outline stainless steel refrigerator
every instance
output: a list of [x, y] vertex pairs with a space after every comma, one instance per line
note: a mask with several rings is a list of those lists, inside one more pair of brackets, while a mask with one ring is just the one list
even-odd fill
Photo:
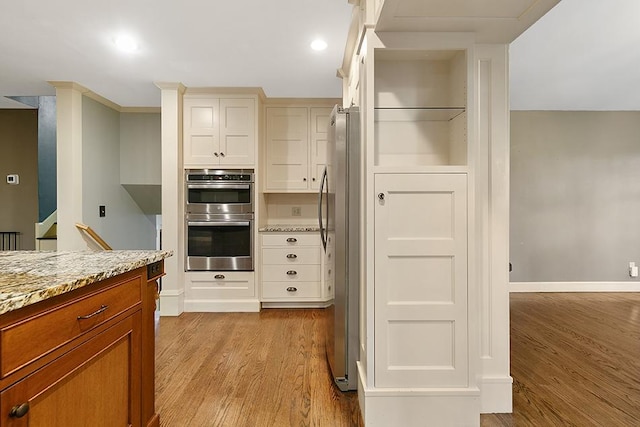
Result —
[[359, 268], [360, 138], [359, 111], [357, 107], [343, 108], [336, 106], [331, 113], [327, 145], [327, 162], [321, 181], [318, 204], [318, 211], [320, 230], [328, 276], [333, 278], [334, 298], [327, 310], [329, 326], [326, 342], [327, 356], [335, 383], [343, 391], [357, 389], [357, 372], [356, 363], [359, 353]]

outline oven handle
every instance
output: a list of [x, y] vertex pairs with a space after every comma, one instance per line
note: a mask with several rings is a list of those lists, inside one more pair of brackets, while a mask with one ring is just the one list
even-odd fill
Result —
[[189, 226], [249, 226], [251, 221], [188, 221], [187, 224]]
[[187, 183], [187, 189], [251, 189], [251, 184], [220, 184], [216, 183], [200, 184], [195, 184]]

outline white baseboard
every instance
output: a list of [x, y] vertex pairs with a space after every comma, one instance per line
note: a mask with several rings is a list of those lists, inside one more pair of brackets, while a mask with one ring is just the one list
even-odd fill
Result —
[[260, 301], [256, 299], [227, 299], [223, 300], [184, 300], [184, 311], [187, 312], [259, 312], [261, 307], [260, 305]]
[[505, 377], [483, 377], [479, 378], [479, 387], [481, 392], [480, 397], [480, 413], [512, 413], [513, 409], [512, 402], [512, 388], [513, 380], [511, 376]]
[[160, 292], [159, 308], [161, 316], [179, 316], [184, 310], [184, 292], [180, 290], [164, 290]]
[[511, 282], [509, 286], [509, 291], [514, 293], [521, 292], [640, 292], [640, 282], [636, 281], [629, 281], [627, 282]]
[[422, 389], [410, 388], [368, 388], [362, 365], [358, 364], [358, 395], [364, 423], [368, 427], [388, 427], [392, 426], [413, 427], [433, 426], [444, 427], [464, 426], [469, 427], [480, 426], [480, 391], [474, 388], [448, 389], [444, 388], [434, 389], [426, 388]]

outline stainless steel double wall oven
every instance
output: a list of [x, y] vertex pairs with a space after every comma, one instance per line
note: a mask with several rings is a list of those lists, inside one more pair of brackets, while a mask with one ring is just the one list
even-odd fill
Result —
[[186, 207], [185, 211], [186, 243], [186, 270], [191, 271], [250, 271], [254, 269], [254, 202], [254, 170], [186, 169], [185, 174], [185, 191]]

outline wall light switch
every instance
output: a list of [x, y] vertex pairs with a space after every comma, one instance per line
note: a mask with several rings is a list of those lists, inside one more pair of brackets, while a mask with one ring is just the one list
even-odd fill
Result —
[[15, 185], [19, 184], [19, 175], [17, 174], [10, 174], [6, 176], [6, 180], [7, 184]]
[[99, 208], [99, 217], [105, 217], [106, 215], [106, 209], [105, 205], [100, 205]]

